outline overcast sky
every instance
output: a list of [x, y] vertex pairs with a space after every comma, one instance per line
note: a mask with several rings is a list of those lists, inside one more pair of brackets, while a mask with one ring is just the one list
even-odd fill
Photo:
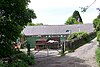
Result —
[[98, 9], [97, 11], [96, 8], [100, 7], [100, 0], [98, 0], [95, 2], [96, 3], [92, 5], [87, 11], [88, 12], [82, 13], [80, 8], [78, 7], [84, 7], [89, 5], [95, 0], [31, 0], [31, 3], [29, 4], [29, 8], [33, 9], [36, 14], [37, 18], [38, 19], [35, 19], [31, 22], [36, 23], [42, 23], [46, 25], [63, 25], [68, 18], [69, 17], [72, 15], [75, 10], [78, 10], [79, 11], [81, 16], [83, 20], [83, 23], [94, 23], [92, 22], [93, 20], [94, 19], [95, 19], [99, 13]]

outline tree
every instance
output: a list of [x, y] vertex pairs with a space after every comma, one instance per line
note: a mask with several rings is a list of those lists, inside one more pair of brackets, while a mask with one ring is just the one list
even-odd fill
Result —
[[76, 10], [73, 12], [73, 16], [72, 14], [73, 18], [74, 18], [79, 22], [83, 23], [82, 19], [79, 12]]
[[[36, 18], [36, 16], [33, 10], [29, 9], [28, 7], [28, 3], [30, 3], [30, 0], [0, 0], [0, 50], [1, 48], [0, 53], [0, 57], [5, 54], [2, 54], [1, 50], [5, 50], [2, 52], [5, 52], [6, 56], [10, 55], [8, 54], [12, 49], [11, 50], [12, 46], [12, 42], [16, 41], [16, 40], [20, 35], [20, 34], [23, 29], [27, 24], [27, 23], [32, 21], [30, 20]], [[9, 45], [9, 49], [8, 47]]]
[[81, 17], [78, 11], [75, 10], [73, 13], [73, 15], [67, 19], [68, 20], [64, 23], [67, 25], [76, 24], [82, 24], [83, 22]]
[[65, 24], [68, 25], [74, 24], [75, 21], [76, 23], [76, 19], [71, 16], [72, 17], [69, 17]]

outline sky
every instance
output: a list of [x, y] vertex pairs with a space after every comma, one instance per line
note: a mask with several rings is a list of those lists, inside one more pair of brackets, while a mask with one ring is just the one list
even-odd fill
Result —
[[95, 9], [100, 7], [100, 0], [97, 0], [85, 13], [81, 12], [80, 6], [81, 7], [89, 6], [94, 0], [31, 0], [31, 4], [30, 2], [28, 6], [30, 9], [33, 9], [37, 17], [37, 18], [32, 20], [32, 23], [43, 23], [45, 25], [63, 25], [67, 19], [71, 16], [72, 16], [73, 12], [76, 10], [78, 10], [82, 18], [84, 24], [89, 23], [93, 23], [93, 21], [97, 16], [99, 13], [99, 11]]

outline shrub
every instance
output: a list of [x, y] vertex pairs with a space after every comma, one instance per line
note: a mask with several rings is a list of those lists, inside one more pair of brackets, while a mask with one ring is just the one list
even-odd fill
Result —
[[89, 32], [90, 40], [91, 40], [95, 38], [96, 36], [96, 32], [95, 31], [90, 33]]
[[26, 53], [20, 52], [21, 53], [16, 53], [16, 54], [10, 57], [7, 57], [10, 59], [6, 60], [8, 62], [5, 62], [5, 60], [0, 60], [0, 67], [29, 67], [29, 65], [34, 65], [35, 63], [34, 56], [25, 54]]
[[78, 34], [80, 34], [80, 38], [81, 36], [86, 42], [86, 43], [90, 41], [90, 37], [89, 34], [86, 33], [86, 32], [82, 32]]
[[74, 33], [68, 36], [67, 40], [71, 40], [77, 38], [79, 39], [81, 37], [87, 42], [91, 41], [90, 40], [90, 38], [89, 34], [88, 34], [85, 32], [77, 32], [75, 33]]
[[0, 60], [0, 67], [7, 67], [7, 64], [5, 63], [3, 62], [5, 61]]
[[20, 53], [22, 54], [17, 54], [16, 57], [18, 59], [23, 60], [26, 64], [31, 65], [33, 65], [35, 63], [34, 56], [30, 55], [26, 55], [25, 53]]
[[26, 60], [29, 65], [34, 65], [35, 63], [34, 57], [30, 55], [30, 56], [27, 57]]
[[98, 31], [97, 34], [97, 40], [99, 43], [99, 48], [100, 46], [100, 31]]
[[96, 60], [99, 66], [100, 67], [100, 48], [97, 48], [96, 53]]
[[98, 31], [97, 34], [97, 41], [99, 41], [100, 43], [100, 31]]
[[89, 34], [88, 34], [85, 32], [78, 32], [80, 33], [76, 32], [78, 33], [74, 33], [70, 35], [69, 35], [67, 39], [69, 40], [67, 41], [66, 42], [66, 48], [70, 50], [68, 51], [73, 51], [83, 45], [89, 42], [94, 38], [95, 38], [96, 34], [97, 33], [93, 32]]
[[8, 45], [6, 44], [0, 44], [0, 58], [7, 57], [13, 55], [14, 52], [12, 47], [9, 43]]
[[11, 67], [28, 67], [28, 63], [27, 65], [23, 60], [18, 59], [14, 61], [8, 66]]
[[69, 35], [67, 39], [67, 40], [71, 40], [77, 38], [78, 34], [79, 33], [74, 33], [70, 35]]

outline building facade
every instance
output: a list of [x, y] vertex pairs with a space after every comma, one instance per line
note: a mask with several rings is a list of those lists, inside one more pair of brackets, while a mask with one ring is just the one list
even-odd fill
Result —
[[37, 40], [42, 39], [46, 39], [54, 37], [56, 37], [60, 38], [60, 41], [66, 40], [66, 39], [68, 35], [73, 33], [76, 32], [85, 32], [90, 33], [94, 31], [94, 29], [93, 24], [76, 24], [74, 25], [50, 25], [36, 26], [26, 26], [23, 31], [26, 38], [28, 42], [31, 46], [33, 48], [34, 48]]

